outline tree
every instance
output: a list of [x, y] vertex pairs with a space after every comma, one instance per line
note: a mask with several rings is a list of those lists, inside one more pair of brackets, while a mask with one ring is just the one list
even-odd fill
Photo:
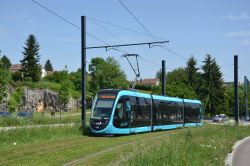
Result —
[[[185, 68], [179, 68], [167, 73], [166, 80], [166, 94], [169, 96], [184, 98], [188, 98], [193, 99], [197, 98], [197, 96], [195, 92], [192, 87], [188, 84], [188, 76]], [[161, 94], [160, 89], [158, 90], [158, 94]]]
[[31, 78], [33, 82], [34, 80], [35, 82], [39, 81], [41, 78], [41, 68], [39, 64], [40, 57], [39, 52], [39, 45], [37, 41], [35, 36], [32, 34], [30, 34], [27, 39], [25, 45], [27, 46], [22, 48], [24, 48], [24, 51], [22, 52], [24, 56], [24, 57], [20, 62], [22, 63], [22, 67], [21, 71], [23, 74], [24, 79], [27, 78]]
[[209, 55], [208, 54], [203, 62], [205, 64], [202, 66], [203, 72], [201, 75], [202, 80], [201, 91], [201, 95], [204, 105], [206, 113], [212, 115], [224, 112], [223, 107], [224, 109], [223, 105], [225, 97], [224, 92], [225, 94], [225, 90], [223, 86], [223, 81], [222, 74], [219, 67], [214, 59]]
[[9, 83], [10, 79], [10, 74], [9, 72], [5, 67], [2, 61], [2, 59], [0, 59], [0, 103], [1, 103], [3, 99], [7, 96], [7, 87]]
[[54, 82], [59, 83], [63, 82], [65, 78], [66, 78], [68, 74], [67, 71], [63, 70], [65, 71], [56, 71], [52, 73], [54, 74], [50, 74], [44, 77], [45, 80]]
[[197, 72], [199, 68], [196, 67], [197, 63], [196, 59], [192, 56], [188, 59], [187, 64], [186, 70], [188, 77], [188, 82], [190, 85], [191, 86], [195, 89], [195, 87], [197, 79], [198, 74]]
[[48, 59], [46, 62], [44, 67], [46, 71], [53, 71], [53, 69], [51, 61]]
[[61, 81], [61, 83], [58, 95], [60, 103], [62, 103], [64, 107], [65, 110], [66, 105], [69, 101], [70, 95], [70, 80], [69, 82], [68, 77], [66, 77], [62, 83]]
[[167, 84], [166, 88], [167, 94], [168, 96], [184, 98], [193, 99], [197, 99], [197, 96], [195, 92], [192, 87], [182, 82], [172, 82], [174, 83]]
[[4, 68], [8, 70], [11, 66], [12, 65], [9, 58], [5, 55], [2, 57], [2, 62], [4, 66]]
[[122, 88], [120, 89], [127, 88], [128, 86], [128, 81], [126, 80], [126, 76], [124, 72], [125, 71], [122, 71], [119, 64], [114, 58], [110, 57], [109, 57], [105, 60], [102, 58], [98, 57], [92, 59], [90, 64], [89, 66], [89, 70], [91, 79], [90, 84], [90, 90], [94, 95], [99, 89], [112, 88]]
[[186, 68], [179, 68], [177, 69], [176, 69], [172, 71], [167, 73], [166, 80], [167, 85], [172, 83], [175, 82], [181, 82], [185, 84], [188, 84], [188, 78], [187, 73], [185, 69]]
[[[82, 89], [82, 71], [83, 70], [79, 69], [75, 72], [71, 72], [69, 75], [69, 79], [74, 85], [76, 91], [81, 91]], [[88, 81], [88, 76], [87, 79]]]

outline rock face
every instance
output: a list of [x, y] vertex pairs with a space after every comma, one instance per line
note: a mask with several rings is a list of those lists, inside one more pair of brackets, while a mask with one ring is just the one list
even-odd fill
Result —
[[[52, 111], [50, 112], [56, 111], [60, 111], [60, 109], [63, 109], [63, 105], [61, 104], [60, 104], [57, 93], [47, 89], [32, 89], [24, 88], [23, 105], [22, 103], [23, 107], [20, 109], [30, 111], [32, 112], [37, 110], [36, 109], [39, 104], [39, 103], [43, 103], [45, 112], [46, 111]], [[70, 110], [77, 107], [77, 100], [75, 100], [71, 98], [69, 102], [66, 107], [68, 111], [69, 110]]]
[[[30, 89], [26, 87], [25, 86], [23, 93], [22, 101], [21, 105], [18, 110], [19, 111], [26, 111], [31, 112], [38, 111], [40, 112], [44, 110], [45, 111], [54, 112], [58, 111], [63, 110], [63, 105], [59, 102], [58, 95], [58, 94], [50, 90], [46, 89]], [[76, 100], [72, 98], [71, 97], [67, 105], [66, 106], [66, 111], [69, 110], [69, 111], [78, 107], [78, 108], [81, 107], [81, 102], [80, 100]], [[6, 111], [6, 103], [4, 100], [0, 105], [0, 111]], [[14, 90], [13, 88], [8, 90], [8, 96], [10, 96], [10, 94], [14, 92]], [[42, 105], [42, 109], [41, 107]]]

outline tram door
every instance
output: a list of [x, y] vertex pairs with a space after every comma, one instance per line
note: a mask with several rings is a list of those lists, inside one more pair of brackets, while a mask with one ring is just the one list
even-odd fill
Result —
[[122, 97], [121, 97], [118, 102], [116, 106], [114, 117], [113, 123], [115, 127], [120, 128], [129, 128], [130, 126], [130, 117], [129, 119], [130, 113], [130, 106], [128, 97], [124, 97], [126, 96]]

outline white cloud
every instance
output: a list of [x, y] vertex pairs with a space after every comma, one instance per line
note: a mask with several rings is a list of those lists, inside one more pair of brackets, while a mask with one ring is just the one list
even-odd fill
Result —
[[228, 14], [225, 18], [229, 20], [246, 20], [250, 19], [250, 16], [246, 13], [241, 13], [240, 15]]
[[246, 37], [250, 36], [250, 30], [242, 30], [244, 31], [240, 31], [230, 32], [225, 35], [228, 37]]
[[240, 45], [245, 46], [250, 46], [250, 39], [245, 39], [241, 41], [240, 40]]

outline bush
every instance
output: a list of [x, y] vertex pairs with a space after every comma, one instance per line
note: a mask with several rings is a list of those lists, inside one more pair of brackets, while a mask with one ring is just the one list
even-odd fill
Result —
[[[158, 86], [159, 85], [148, 85], [140, 84], [136, 84], [135, 89], [142, 90], [152, 91], [154, 88]], [[133, 86], [131, 85], [130, 85], [131, 87]]]
[[23, 80], [22, 79], [22, 73], [20, 71], [16, 71], [18, 72], [12, 73], [12, 80], [16, 82], [19, 81]]
[[52, 74], [50, 74], [44, 77], [43, 80], [44, 80], [57, 83], [63, 82], [67, 76], [67, 71], [56, 71]]
[[22, 80], [29, 82], [32, 82], [32, 78], [30, 77], [26, 77]]
[[8, 107], [10, 112], [15, 112], [17, 109], [21, 104], [23, 93], [23, 88], [18, 88], [11, 94], [10, 99], [8, 102]]

